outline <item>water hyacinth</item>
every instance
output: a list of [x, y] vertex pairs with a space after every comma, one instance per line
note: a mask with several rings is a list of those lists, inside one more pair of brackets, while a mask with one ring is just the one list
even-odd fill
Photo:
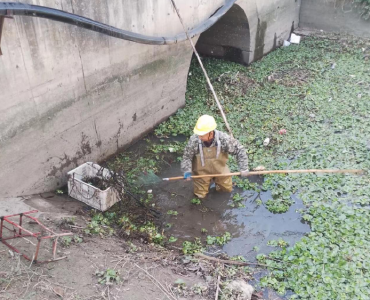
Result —
[[[260, 165], [265, 166], [267, 170], [276, 169], [370, 169], [370, 114], [370, 62], [364, 58], [363, 48], [370, 49], [369, 41], [334, 36], [329, 39], [313, 37], [306, 38], [299, 44], [276, 50], [261, 60], [247, 67], [228, 62], [211, 59], [203, 60], [217, 93], [221, 100], [234, 134], [246, 147], [249, 157], [251, 170]], [[259, 257], [266, 264], [270, 266], [270, 275], [261, 280], [261, 284], [273, 288], [282, 295], [288, 290], [293, 291], [293, 299], [331, 300], [336, 299], [370, 299], [370, 267], [368, 258], [370, 254], [370, 217], [368, 207], [370, 203], [369, 173], [361, 176], [324, 174], [298, 174], [294, 175], [267, 175], [261, 190], [271, 190], [272, 198], [264, 205], [276, 213], [284, 213], [294, 201], [292, 196], [301, 198], [307, 208], [301, 211], [302, 219], [311, 225], [311, 233], [294, 245]], [[186, 106], [155, 130], [158, 135], [192, 135], [192, 128], [200, 114], [211, 114], [216, 117], [220, 130], [226, 130], [216, 105], [206, 88], [206, 82], [197, 63], [192, 62], [186, 98]], [[264, 144], [267, 136], [270, 140], [267, 148]], [[238, 167], [232, 164], [232, 171]]]

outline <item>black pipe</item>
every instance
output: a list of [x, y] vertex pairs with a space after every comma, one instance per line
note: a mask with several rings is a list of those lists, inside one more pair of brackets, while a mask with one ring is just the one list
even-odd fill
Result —
[[[112, 26], [95, 21], [94, 20], [77, 15], [64, 11], [46, 7], [14, 2], [0, 2], [0, 16], [15, 15], [34, 17], [44, 18], [65, 23], [111, 36], [117, 38], [139, 43], [147, 44], [160, 45], [172, 44], [186, 40], [187, 38], [185, 32], [172, 37], [162, 37], [148, 36], [116, 28]], [[237, 0], [226, 0], [226, 3], [216, 11], [216, 13], [193, 29], [189, 31], [189, 35], [193, 37], [203, 32], [209, 28], [219, 20], [234, 4]]]

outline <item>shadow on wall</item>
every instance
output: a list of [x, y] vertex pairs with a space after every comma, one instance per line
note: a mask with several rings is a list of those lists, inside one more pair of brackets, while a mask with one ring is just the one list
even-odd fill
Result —
[[235, 62], [247, 65], [250, 61], [250, 31], [247, 17], [243, 9], [235, 3], [232, 8], [216, 23], [206, 31], [201, 34], [197, 43], [196, 48], [201, 55], [206, 56], [225, 59], [226, 60]]
[[[267, 29], [267, 23], [266, 21], [262, 21], [262, 23], [259, 18], [258, 20], [257, 31], [256, 35], [255, 48], [254, 59], [255, 61], [261, 59], [264, 55], [264, 49], [265, 43], [264, 45], [266, 31]], [[275, 33], [274, 41], [274, 45], [273, 49], [277, 48], [276, 47], [276, 35]]]

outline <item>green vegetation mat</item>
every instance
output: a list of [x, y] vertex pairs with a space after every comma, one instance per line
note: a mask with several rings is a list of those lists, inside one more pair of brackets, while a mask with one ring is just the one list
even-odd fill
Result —
[[[305, 38], [301, 44], [279, 49], [248, 67], [213, 59], [204, 59], [204, 63], [223, 105], [234, 134], [246, 147], [249, 155], [251, 168], [262, 165], [269, 169], [299, 169], [322, 168], [361, 169], [368, 171], [370, 164], [370, 66], [363, 53], [370, 48], [369, 42], [335, 36], [332, 38]], [[268, 209], [277, 213], [285, 213], [293, 202], [291, 195], [296, 194], [308, 208], [302, 212], [303, 219], [311, 224], [311, 232], [298, 243], [267, 255], [258, 255], [260, 261], [271, 266], [270, 274], [261, 281], [262, 285], [272, 287], [282, 294], [288, 289], [293, 291], [298, 299], [370, 299], [370, 217], [369, 213], [370, 191], [370, 176], [301, 174], [288, 176], [280, 175], [266, 176], [262, 189], [272, 191], [272, 198], [265, 204]], [[216, 117], [221, 130], [226, 130], [203, 75], [195, 60], [190, 67], [186, 106], [156, 129], [156, 135], [161, 136], [183, 134], [189, 136], [198, 117], [203, 114], [211, 114]], [[262, 145], [265, 138], [271, 138], [268, 146]], [[280, 129], [286, 129], [286, 134], [279, 134]], [[233, 170], [237, 166], [232, 162]]]

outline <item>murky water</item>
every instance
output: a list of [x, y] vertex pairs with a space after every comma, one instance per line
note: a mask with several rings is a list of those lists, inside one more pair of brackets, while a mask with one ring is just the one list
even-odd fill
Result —
[[[207, 235], [220, 236], [227, 232], [231, 233], [232, 239], [220, 249], [214, 246], [208, 247], [206, 253], [210, 255], [221, 252], [225, 252], [230, 256], [240, 255], [249, 261], [254, 262], [257, 254], [262, 253], [267, 254], [277, 248], [268, 246], [266, 242], [281, 238], [292, 245], [301, 239], [310, 229], [309, 225], [303, 221], [297, 210], [304, 207], [301, 201], [293, 195], [295, 202], [285, 214], [274, 214], [268, 211], [264, 205], [258, 205], [256, 200], [260, 199], [264, 203], [272, 197], [270, 191], [258, 193], [254, 191], [245, 191], [235, 186], [232, 193], [217, 193], [213, 187], [207, 197], [200, 205], [191, 204], [191, 200], [196, 197], [193, 194], [193, 183], [182, 180], [176, 181], [154, 181], [144, 187], [148, 190], [152, 190], [154, 207], [163, 213], [163, 227], [167, 237], [173, 236], [178, 239], [173, 245], [181, 249], [183, 241], [194, 241], [194, 238], [201, 238], [205, 245]], [[172, 153], [162, 165], [162, 171], [157, 175], [161, 178], [181, 176], [180, 164], [175, 162], [177, 154]], [[138, 156], [144, 155], [149, 144], [161, 143], [154, 135], [149, 135], [128, 149]], [[266, 275], [268, 271], [259, 269], [252, 273], [254, 278], [250, 283], [258, 288], [260, 278]], [[244, 208], [230, 207], [234, 193], [239, 193], [243, 199]], [[285, 299], [291, 292], [286, 293], [285, 297], [279, 297], [272, 291], [268, 289], [263, 289], [265, 299]], [[251, 182], [263, 183], [263, 177], [248, 177]], [[187, 139], [181, 135], [169, 140], [182, 142]], [[178, 212], [177, 216], [166, 214], [170, 210]], [[207, 229], [207, 233], [202, 234], [202, 228]], [[254, 251], [254, 246], [258, 247], [258, 252]]]
[[[147, 188], [153, 190], [153, 198], [157, 208], [161, 209], [164, 215], [165, 223], [170, 223], [171, 227], [166, 230], [166, 235], [178, 238], [176, 245], [180, 246], [184, 240], [192, 240], [196, 237], [201, 237], [204, 241], [207, 235], [221, 235], [229, 231], [233, 238], [221, 249], [231, 256], [241, 255], [250, 261], [255, 260], [256, 253], [253, 249], [254, 245], [260, 248], [259, 253], [267, 253], [275, 249], [266, 245], [269, 240], [282, 238], [290, 244], [294, 244], [306, 233], [310, 230], [309, 225], [303, 222], [300, 214], [295, 211], [304, 207], [299, 199], [295, 199], [295, 204], [291, 206], [288, 212], [281, 214], [274, 214], [270, 212], [262, 205], [257, 205], [256, 200], [261, 199], [264, 203], [271, 198], [270, 192], [264, 192], [244, 191], [235, 187], [232, 193], [217, 193], [213, 187], [206, 199], [202, 201], [202, 205], [193, 205], [190, 200], [194, 198], [192, 183], [182, 180], [169, 182], [165, 181]], [[158, 175], [162, 177], [181, 176], [180, 165], [173, 164], [165, 169]], [[246, 208], [234, 208], [230, 207], [232, 196], [237, 192], [244, 198], [243, 203]], [[179, 215], [175, 216], [165, 214], [170, 210], [177, 211]], [[251, 181], [261, 183], [264, 178], [250, 178]], [[200, 233], [202, 228], [208, 230], [207, 234]]]

